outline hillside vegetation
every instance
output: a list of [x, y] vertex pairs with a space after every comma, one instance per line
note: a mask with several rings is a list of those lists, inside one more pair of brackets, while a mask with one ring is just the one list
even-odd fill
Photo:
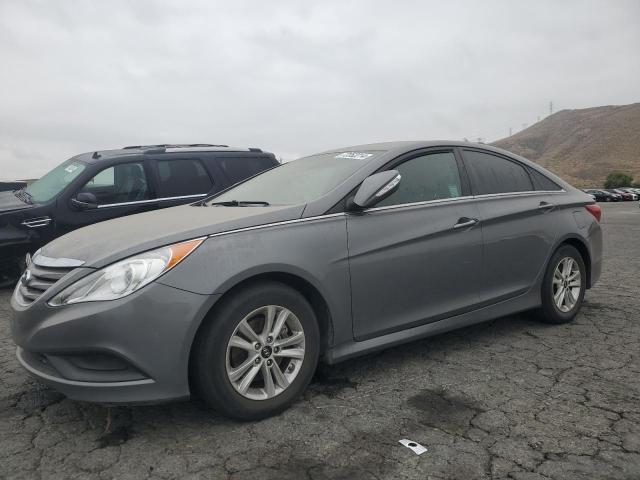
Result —
[[578, 187], [600, 187], [609, 173], [616, 171], [627, 173], [633, 176], [636, 182], [640, 181], [640, 102], [631, 105], [615, 106], [608, 106], [571, 110], [562, 110], [524, 130], [507, 138], [494, 142], [495, 146], [506, 149], [538, 163]]

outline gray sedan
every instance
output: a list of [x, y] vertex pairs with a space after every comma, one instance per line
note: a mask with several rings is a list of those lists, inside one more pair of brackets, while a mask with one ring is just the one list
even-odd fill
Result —
[[396, 142], [344, 148], [306, 157], [272, 169], [208, 199], [189, 205], [126, 217], [83, 228], [51, 242], [34, 255], [14, 292], [12, 329], [19, 361], [27, 370], [73, 399], [111, 403], [154, 402], [185, 398], [195, 393], [221, 412], [239, 419], [257, 419], [282, 411], [307, 387], [319, 361], [334, 363], [408, 341], [525, 310], [536, 310], [541, 321], [557, 324], [572, 321], [580, 308], [585, 292], [600, 277], [602, 241], [599, 208], [590, 197], [528, 160], [489, 146], [457, 142]]

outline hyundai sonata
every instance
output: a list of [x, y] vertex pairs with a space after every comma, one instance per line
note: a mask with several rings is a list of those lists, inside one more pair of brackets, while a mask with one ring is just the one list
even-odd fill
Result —
[[571, 321], [579, 311], [586, 290], [597, 281], [601, 268], [600, 210], [592, 198], [535, 164], [507, 152], [484, 145], [456, 142], [397, 142], [336, 149], [281, 165], [195, 204], [121, 218], [77, 230], [51, 242], [34, 255], [14, 292], [12, 329], [19, 361], [27, 370], [73, 399], [111, 403], [153, 402], [184, 398], [196, 393], [221, 412], [239, 419], [261, 418], [282, 411], [306, 388], [319, 361], [334, 363], [408, 341], [525, 310], [537, 310], [540, 320], [557, 324]]

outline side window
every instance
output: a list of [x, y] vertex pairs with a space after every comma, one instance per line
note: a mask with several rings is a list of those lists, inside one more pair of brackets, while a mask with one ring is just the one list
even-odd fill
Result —
[[543, 174], [529, 167], [529, 172], [533, 181], [536, 190], [541, 191], [558, 191], [562, 188]]
[[461, 196], [461, 182], [455, 157], [452, 152], [443, 152], [423, 155], [406, 161], [396, 167], [402, 177], [398, 190], [390, 196], [377, 204], [376, 206], [387, 206], [457, 197]]
[[157, 164], [159, 180], [159, 191], [158, 196], [162, 198], [193, 195], [204, 194], [210, 191], [213, 185], [209, 175], [200, 161], [196, 159], [169, 159], [165, 160], [158, 160]]
[[244, 157], [219, 157], [218, 160], [221, 167], [227, 175], [231, 183], [237, 183], [275, 166], [275, 162], [272, 158], [255, 156], [251, 157], [248, 156]]
[[476, 195], [530, 191], [534, 189], [530, 178], [524, 167], [517, 163], [491, 154], [468, 150], [464, 150], [464, 157], [465, 165], [471, 180], [473, 190]]
[[115, 204], [149, 199], [149, 193], [145, 171], [142, 163], [127, 163], [109, 167], [101, 171], [85, 184], [79, 191], [94, 194], [98, 201], [98, 205]]

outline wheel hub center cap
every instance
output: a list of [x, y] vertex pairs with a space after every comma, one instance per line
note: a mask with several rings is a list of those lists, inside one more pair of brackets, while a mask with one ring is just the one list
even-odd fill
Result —
[[261, 356], [266, 359], [267, 358], [269, 358], [272, 354], [272, 347], [268, 346], [264, 346], [261, 350]]

